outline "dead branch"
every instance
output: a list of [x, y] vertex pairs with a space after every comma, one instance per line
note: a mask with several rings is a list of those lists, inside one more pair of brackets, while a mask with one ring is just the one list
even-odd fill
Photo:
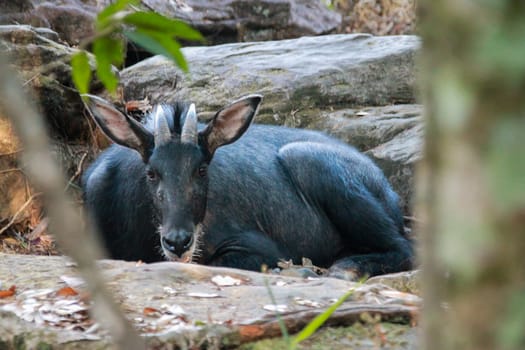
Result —
[[101, 257], [102, 248], [92, 228], [87, 225], [88, 232], [84, 232], [80, 213], [70, 205], [64, 193], [65, 181], [56, 161], [51, 155], [50, 146], [43, 119], [35, 110], [29, 98], [25, 96], [19, 81], [11, 71], [3, 56], [0, 56], [0, 115], [10, 118], [17, 133], [25, 149], [23, 156], [25, 167], [28, 176], [36, 187], [42, 191], [42, 195], [50, 221], [50, 227], [53, 232], [57, 242], [67, 254], [77, 262], [79, 271], [86, 282], [94, 304], [92, 311], [95, 317], [110, 333], [118, 347], [122, 349], [145, 349], [145, 342], [134, 330], [112, 298], [95, 263], [95, 259]]
[[23, 170], [19, 168], [12, 168], [10, 169], [0, 170], [0, 175], [8, 173], [17, 172], [23, 172]]
[[[402, 305], [377, 305], [356, 304], [345, 307], [339, 307], [323, 326], [347, 326], [357, 322], [367, 322], [367, 320], [388, 321], [411, 324], [416, 323], [419, 311], [418, 307]], [[280, 336], [281, 332], [277, 318], [273, 316], [267, 319], [258, 320], [245, 325], [240, 325], [237, 330], [240, 343], [244, 343], [266, 338]], [[281, 318], [290, 333], [295, 333], [299, 331], [318, 315], [324, 311], [324, 309], [317, 309], [313, 310], [300, 311], [281, 314]]]
[[38, 223], [28, 235], [26, 235], [26, 240], [31, 241], [41, 236], [44, 231], [48, 228], [49, 220], [46, 216]]
[[17, 150], [5, 153], [0, 153], [0, 157], [7, 156], [12, 156], [17, 154], [23, 151], [23, 150], [19, 149], [21, 150]]

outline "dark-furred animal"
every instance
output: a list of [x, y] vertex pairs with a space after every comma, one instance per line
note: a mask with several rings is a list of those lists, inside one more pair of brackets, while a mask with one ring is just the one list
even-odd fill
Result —
[[112, 258], [150, 262], [166, 259], [260, 271], [262, 266], [275, 267], [281, 258], [299, 263], [306, 256], [317, 266], [329, 268], [332, 276], [348, 278], [394, 272], [411, 269], [414, 252], [410, 240], [404, 235], [402, 214], [395, 194], [381, 170], [368, 158], [352, 147], [320, 132], [251, 124], [263, 97], [251, 94], [219, 110], [206, 126], [198, 123], [194, 104], [156, 105], [144, 125], [122, 113], [106, 101], [95, 96], [86, 95], [88, 108], [100, 128], [115, 143], [92, 164], [82, 179], [87, 211], [102, 234], [107, 248]]

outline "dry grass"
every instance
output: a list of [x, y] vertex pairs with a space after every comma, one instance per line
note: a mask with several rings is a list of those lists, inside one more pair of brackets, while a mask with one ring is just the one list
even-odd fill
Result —
[[342, 13], [344, 17], [343, 26], [340, 31], [344, 33], [368, 33], [376, 35], [391, 35], [414, 34], [416, 29], [416, 10], [417, 0], [332, 0], [331, 4], [333, 8]]

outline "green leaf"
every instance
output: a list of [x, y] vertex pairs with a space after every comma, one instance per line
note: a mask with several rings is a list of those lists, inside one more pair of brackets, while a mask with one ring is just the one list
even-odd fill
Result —
[[96, 25], [95, 25], [98, 30], [101, 30], [107, 27], [110, 23], [109, 17], [110, 17], [118, 12], [123, 10], [129, 5], [138, 5], [140, 0], [117, 0], [117, 1], [109, 5], [102, 10], [97, 16]]
[[123, 21], [124, 23], [136, 26], [137, 30], [146, 30], [154, 32], [157, 32], [166, 36], [176, 36], [177, 38], [198, 41], [204, 41], [203, 36], [196, 30], [184, 22], [177, 19], [171, 19], [154, 12], [135, 12], [124, 16]]
[[154, 54], [161, 54], [174, 61], [184, 72], [188, 72], [188, 65], [180, 49], [180, 45], [176, 40], [169, 37], [170, 36], [163, 35], [153, 31], [138, 30], [136, 31], [124, 31], [123, 34], [132, 41]]
[[118, 79], [112, 69], [112, 65], [120, 66], [124, 60], [123, 49], [123, 41], [112, 37], [102, 37], [97, 39], [93, 43], [93, 52], [96, 58], [97, 64], [97, 75], [106, 88], [111, 92], [115, 92], [118, 85]]
[[326, 321], [336, 310], [349, 296], [353, 294], [354, 288], [346, 293], [338, 300], [333, 304], [324, 312], [316, 317], [298, 334], [293, 338], [289, 348], [295, 349], [298, 344], [312, 335], [317, 329], [323, 325]]
[[80, 51], [75, 54], [71, 57], [72, 74], [72, 78], [75, 86], [81, 95], [89, 92], [89, 85], [91, 78], [91, 71], [87, 54], [85, 51]]

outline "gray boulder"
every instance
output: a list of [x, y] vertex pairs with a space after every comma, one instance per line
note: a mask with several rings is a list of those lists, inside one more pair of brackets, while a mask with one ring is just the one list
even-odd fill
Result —
[[169, 61], [161, 56], [150, 58], [122, 71], [121, 77], [126, 99], [138, 99], [148, 96], [151, 101], [171, 101], [179, 99], [189, 99], [196, 102], [203, 112], [210, 112], [241, 95], [256, 92], [265, 95], [264, 104], [259, 113], [259, 122], [287, 125], [297, 127], [304, 127], [320, 116], [319, 111], [360, 106], [379, 106], [397, 103], [413, 103], [415, 99], [415, 79], [414, 56], [421, 44], [416, 36], [382, 37], [361, 34], [357, 35], [332, 35], [266, 42], [232, 44], [209, 47], [187, 47], [182, 50], [189, 63], [191, 75], [185, 75]]
[[102, 8], [102, 3], [97, 7], [97, 1], [65, 0], [56, 0], [48, 1], [30, 0], [8, 1], [0, 1], [0, 24], [10, 25], [17, 24], [25, 24], [37, 27], [44, 27], [52, 30], [58, 33], [60, 39], [72, 45], [78, 45], [85, 38], [93, 35], [93, 24], [97, 11]]
[[[13, 67], [24, 81], [24, 85], [35, 100], [40, 110], [48, 122], [52, 136], [57, 139], [76, 140], [81, 139], [85, 140], [90, 136], [88, 120], [83, 116], [84, 107], [77, 90], [73, 86], [71, 75], [70, 59], [76, 50], [57, 42], [57, 33], [45, 28], [36, 28], [26, 25], [6, 25], [0, 27], [0, 50], [6, 52]], [[92, 91], [101, 90], [100, 82], [94, 81], [91, 87]]]
[[166, 15], [170, 17], [179, 18], [189, 23], [203, 33], [210, 44], [233, 42], [261, 41], [294, 38], [309, 35], [319, 35], [335, 32], [343, 20], [339, 13], [330, 10], [318, 0], [216, 0], [212, 1], [200, 0], [189, 0], [182, 2], [169, 2], [162, 0], [145, 0], [142, 2], [155, 11]]
[[[143, 8], [157, 12], [168, 17], [183, 19], [203, 33], [209, 45], [226, 42], [271, 40], [298, 37], [306, 35], [318, 35], [334, 32], [341, 23], [341, 15], [329, 9], [317, 0], [189, 0], [184, 1], [142, 0]], [[57, 32], [61, 39], [72, 45], [78, 45], [82, 40], [93, 34], [93, 24], [97, 13], [108, 4], [111, 0], [23, 0], [21, 1], [0, 1], [0, 24], [25, 24], [49, 28]]]

